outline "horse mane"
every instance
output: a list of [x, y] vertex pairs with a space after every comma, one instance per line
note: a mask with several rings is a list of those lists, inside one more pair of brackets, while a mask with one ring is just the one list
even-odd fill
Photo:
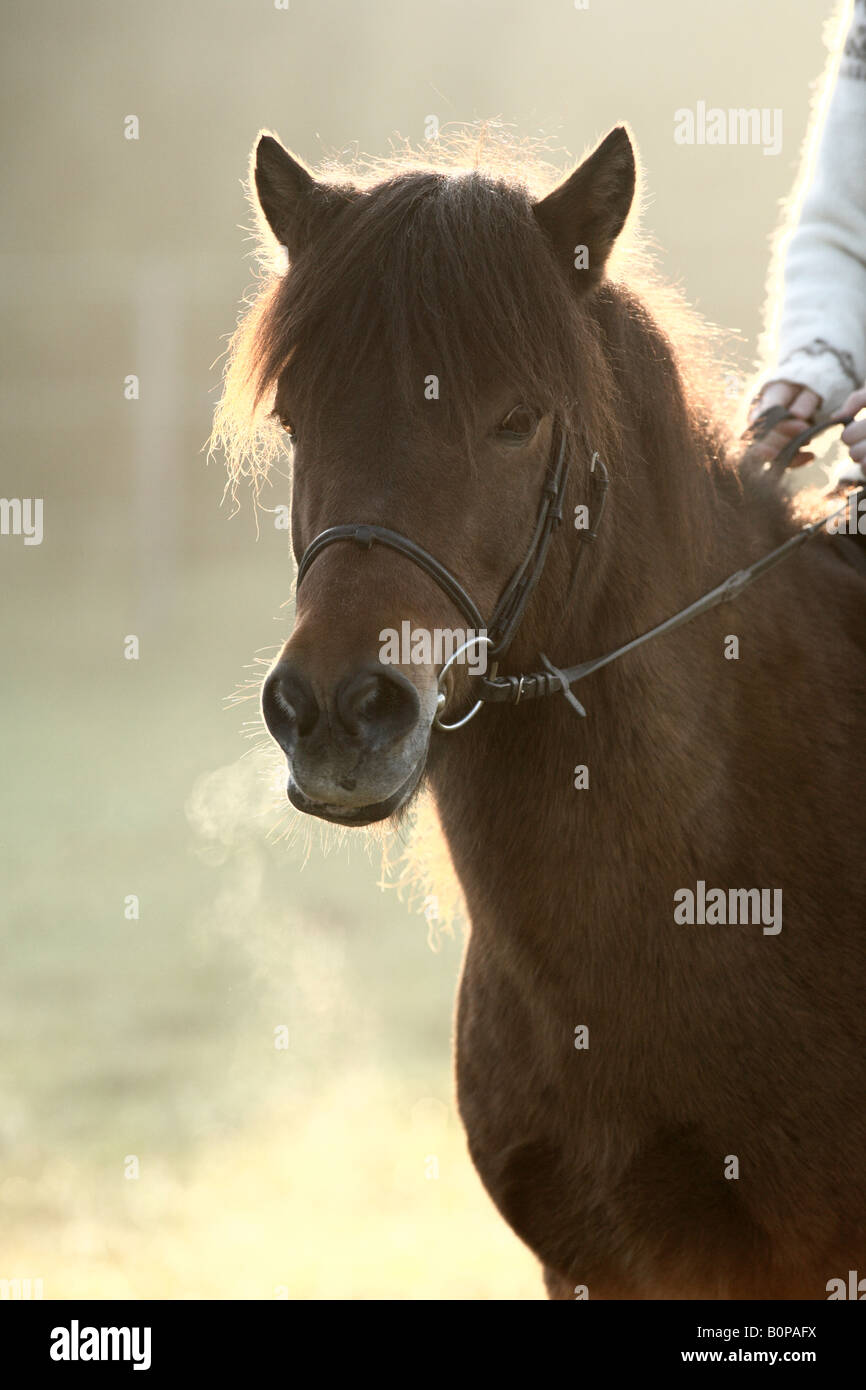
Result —
[[[432, 430], [471, 451], [475, 404], [486, 381], [515, 385], [544, 410], [560, 410], [591, 446], [612, 451], [620, 441], [620, 391], [641, 373], [652, 391], [662, 371], [667, 395], [683, 402], [669, 446], [692, 453], [696, 433], [707, 442], [704, 455], [717, 464], [725, 453], [724, 431], [715, 417], [713, 402], [725, 397], [718, 357], [719, 332], [703, 322], [654, 270], [652, 251], [633, 214], [610, 259], [607, 281], [586, 303], [575, 299], [539, 233], [531, 205], [561, 181], [564, 173], [551, 162], [548, 143], [518, 139], [490, 123], [442, 134], [422, 150], [404, 143], [386, 159], [326, 162], [316, 173], [331, 186], [361, 191], [350, 238], [326, 232], [302, 259], [304, 274], [294, 275], [275, 256], [277, 245], [248, 189], [258, 226], [258, 286], [248, 300], [228, 348], [222, 397], [216, 412], [210, 450], [224, 454], [232, 496], [247, 478], [257, 498], [285, 439], [272, 413], [279, 381], [306, 422], [327, 417], [329, 404], [344, 400], [348, 384], [374, 383], [383, 402], [416, 436]], [[604, 342], [616, 318], [629, 318], [639, 329], [621, 339], [629, 361], [612, 371]], [[440, 380], [440, 399], [426, 400], [422, 384], [433, 374]]]

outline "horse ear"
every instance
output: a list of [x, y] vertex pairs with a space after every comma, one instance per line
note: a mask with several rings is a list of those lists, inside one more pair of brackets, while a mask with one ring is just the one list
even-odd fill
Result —
[[294, 258], [306, 247], [337, 207], [345, 205], [351, 199], [351, 190], [340, 190], [318, 183], [303, 163], [287, 151], [278, 140], [264, 132], [257, 140], [252, 159], [252, 175], [262, 213], [278, 241], [288, 248], [290, 258]]
[[558, 258], [566, 269], [570, 280], [579, 271], [581, 286], [592, 288], [601, 280], [609, 254], [626, 220], [634, 197], [636, 174], [634, 151], [625, 126], [615, 127], [561, 185], [535, 205], [536, 218], [553, 243]]

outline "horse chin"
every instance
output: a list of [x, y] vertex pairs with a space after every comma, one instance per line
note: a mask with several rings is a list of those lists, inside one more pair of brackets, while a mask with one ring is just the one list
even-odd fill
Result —
[[389, 796], [381, 801], [358, 806], [341, 805], [312, 800], [299, 787], [290, 773], [287, 785], [287, 795], [290, 802], [297, 810], [341, 826], [359, 828], [383, 821], [395, 815], [407, 805], [418, 786], [425, 766], [425, 759], [421, 758], [404, 783]]

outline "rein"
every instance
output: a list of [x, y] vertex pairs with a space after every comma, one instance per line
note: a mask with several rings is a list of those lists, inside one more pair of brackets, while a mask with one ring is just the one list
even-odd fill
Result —
[[[432, 724], [445, 733], [462, 727], [487, 703], [513, 704], [561, 693], [582, 718], [587, 712], [570, 687], [651, 640], [681, 626], [722, 603], [737, 599], [743, 591], [849, 508], [851, 497], [866, 495], [864, 487], [847, 495], [842, 505], [818, 520], [806, 525], [779, 546], [745, 568], [731, 574], [717, 586], [658, 625], [602, 656], [565, 668], [556, 667], [543, 652], [538, 655], [545, 670], [509, 676], [498, 675], [498, 666], [515, 637], [527, 604], [542, 575], [553, 533], [561, 522], [569, 468], [566, 431], [560, 425], [558, 442], [554, 446], [555, 460], [543, 487], [534, 533], [523, 560], [503, 590], [487, 626], [477, 605], [455, 576], [426, 550], [400, 533], [374, 524], [349, 524], [330, 527], [315, 537], [300, 559], [295, 591], [320, 553], [332, 543], [349, 540], [369, 551], [375, 543], [396, 550], [430, 575], [479, 635], [470, 639], [451, 656], [439, 673], [439, 707]], [[478, 677], [474, 706], [465, 717], [449, 725], [439, 720], [447, 698], [440, 685], [457, 656], [480, 641], [489, 647], [490, 674]], [[595, 539], [604, 513], [609, 479], [607, 469], [596, 452], [589, 471], [597, 500], [591, 509], [592, 529], [581, 532], [581, 546], [575, 559], [564, 606], [570, 603], [585, 544]], [[849, 418], [807, 427], [791, 440], [770, 463], [770, 471], [780, 476], [802, 446], [828, 428], [852, 422]], [[789, 415], [781, 406], [764, 412], [753, 428], [756, 437]]]

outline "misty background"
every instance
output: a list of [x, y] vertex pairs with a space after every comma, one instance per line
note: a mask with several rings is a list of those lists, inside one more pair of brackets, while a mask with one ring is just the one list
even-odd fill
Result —
[[[380, 848], [357, 835], [337, 844], [283, 807], [278, 761], [256, 741], [257, 704], [228, 698], [289, 635], [293, 572], [286, 533], [221, 504], [224, 475], [204, 458], [226, 339], [253, 279], [242, 179], [258, 128], [270, 127], [310, 165], [338, 155], [385, 155], [397, 136], [422, 144], [429, 115], [444, 125], [499, 117], [519, 134], [549, 138], [564, 171], [618, 120], [628, 120], [640, 149], [647, 199], [642, 225], [658, 248], [658, 264], [708, 319], [730, 330], [730, 355], [746, 373], [753, 364], [777, 211], [796, 177], [813, 87], [828, 61], [821, 30], [838, 6], [813, 0], [730, 0], [710, 7], [687, 0], [593, 0], [582, 10], [568, 0], [290, 0], [195, 0], [5, 4], [2, 35], [2, 496], [45, 499], [42, 545], [2, 536], [2, 941], [0, 957], [0, 1279], [41, 1279], [45, 1297], [541, 1298], [537, 1265], [495, 1213], [470, 1165], [453, 1103], [449, 1033], [462, 933], [437, 924], [435, 903], [399, 891], [400, 837], [384, 846], [396, 869], [383, 889]], [[675, 145], [674, 110], [699, 103], [782, 110], [782, 150]], [[139, 399], [124, 397], [128, 376], [139, 377]], [[127, 117], [138, 117], [139, 139], [124, 138]], [[139, 639], [138, 660], [125, 659], [129, 636]]]

